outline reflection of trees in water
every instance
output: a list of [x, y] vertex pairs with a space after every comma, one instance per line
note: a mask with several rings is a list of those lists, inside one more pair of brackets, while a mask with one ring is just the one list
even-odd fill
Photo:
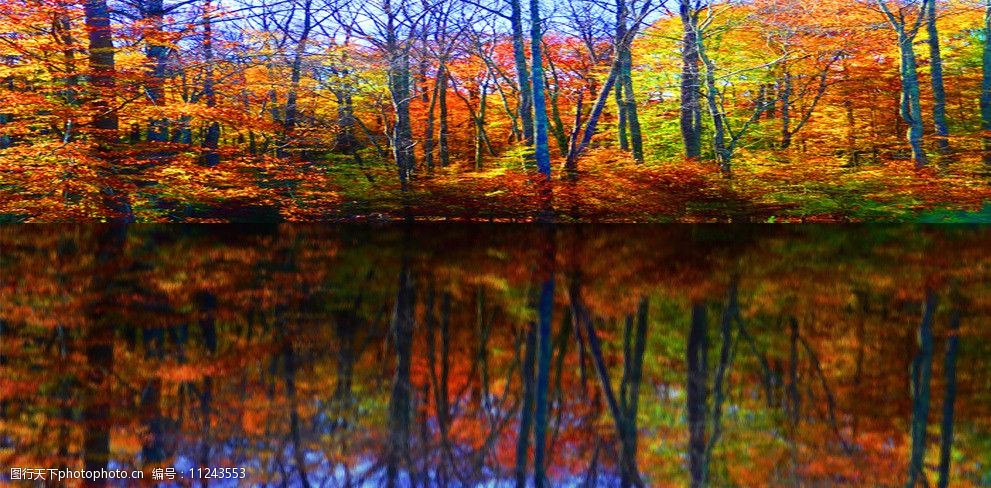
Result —
[[982, 479], [975, 461], [989, 457], [982, 419], [991, 403], [981, 386], [989, 373], [983, 319], [989, 315], [989, 232], [903, 228], [767, 230], [674, 227], [540, 230], [454, 226], [446, 228], [385, 229], [280, 227], [216, 234], [156, 227], [0, 229], [3, 305], [0, 309], [0, 367], [5, 378], [0, 407], [0, 462], [8, 465], [98, 468], [113, 462], [145, 469], [178, 463], [251, 468], [258, 483], [470, 486], [491, 480], [551, 486], [566, 479], [590, 485], [829, 483], [953, 485]]

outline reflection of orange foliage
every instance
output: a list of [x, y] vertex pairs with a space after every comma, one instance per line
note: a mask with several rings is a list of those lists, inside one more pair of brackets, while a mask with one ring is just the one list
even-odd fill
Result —
[[[115, 456], [132, 461], [154, 437], [185, 455], [198, 453], [204, 439], [237, 451], [211, 450], [212, 464], [238, 464], [250, 457], [266, 467], [292, 466], [293, 424], [309, 457], [354, 467], [381, 461], [395, 427], [396, 342], [389, 328], [403, 262], [414, 276], [416, 302], [411, 357], [409, 452], [420, 467], [451, 463], [442, 449], [441, 411], [446, 403], [448, 440], [456, 467], [466, 473], [483, 468], [508, 479], [515, 468], [523, 382], [521, 370], [540, 243], [550, 235], [510, 226], [411, 227], [404, 230], [286, 226], [214, 235], [173, 228], [140, 227], [128, 230], [122, 275], [109, 285], [121, 287], [109, 388], [99, 390], [112, 398], [112, 445]], [[586, 476], [594, 458], [603, 476], [618, 472], [618, 434], [586, 341], [584, 351], [563, 320], [571, 307], [571, 286], [577, 286], [594, 321], [610, 383], [619, 392], [627, 357], [625, 324], [643, 296], [650, 302], [638, 419], [638, 465], [651, 486], [683, 486], [688, 482], [684, 454], [689, 439], [685, 422], [686, 342], [693, 302], [708, 307], [710, 391], [723, 339], [720, 322], [732, 276], [737, 276], [742, 323], [750, 338], [734, 325], [720, 440], [712, 452], [712, 484], [776, 485], [792, 480], [811, 485], [845, 482], [867, 486], [900, 484], [908, 454], [909, 368], [916, 350], [920, 302], [927, 284], [942, 298], [936, 316], [932, 411], [940, 412], [945, 384], [942, 358], [952, 306], [966, 306], [961, 332], [954, 477], [962, 487], [980, 478], [976, 461], [988, 457], [980, 434], [988, 429], [989, 400], [982, 386], [988, 369], [983, 317], [991, 312], [987, 230], [885, 227], [864, 229], [610, 226], [599, 228], [559, 228], [554, 236], [556, 281], [550, 378], [549, 471], [555, 479]], [[105, 427], [77, 416], [93, 387], [87, 381], [90, 320], [82, 311], [107, 283], [94, 283], [96, 234], [82, 228], [63, 235], [50, 229], [0, 228], [4, 266], [0, 286], [4, 298], [0, 392], [7, 410], [0, 429], [17, 449], [0, 451], [0, 463], [81, 465], [79, 454], [85, 434]], [[799, 413], [794, 424], [789, 414], [791, 381], [797, 381]], [[929, 457], [938, 450], [938, 423], [930, 421]], [[839, 437], [849, 443], [854, 454], [845, 453]], [[209, 349], [212, 325], [217, 350]]]

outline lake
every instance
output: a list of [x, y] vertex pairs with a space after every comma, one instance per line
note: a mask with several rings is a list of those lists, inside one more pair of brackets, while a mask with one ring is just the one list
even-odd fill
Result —
[[990, 486], [991, 471], [991, 226], [570, 226], [437, 224], [406, 226], [0, 226], [0, 484], [25, 478], [26, 469], [119, 470], [130, 478], [103, 480], [112, 487], [154, 482], [167, 486], [889, 486]]

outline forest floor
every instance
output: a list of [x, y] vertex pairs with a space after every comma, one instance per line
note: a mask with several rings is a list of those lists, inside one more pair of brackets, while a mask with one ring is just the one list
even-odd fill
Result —
[[[554, 215], [559, 222], [979, 222], [991, 223], [991, 174], [978, 157], [959, 156], [952, 164], [915, 171], [909, 161], [888, 161], [851, 167], [839, 158], [813, 157], [791, 162], [766, 151], [739, 157], [729, 180], [709, 164], [685, 162], [636, 166], [623, 154], [602, 149], [584, 161], [577, 181], [554, 180], [551, 184]], [[134, 166], [120, 170], [116, 184], [129, 194], [137, 222], [370, 222], [403, 220], [410, 216], [417, 220], [528, 222], [540, 213], [540, 186], [533, 172], [513, 163], [479, 171], [458, 165], [419, 174], [404, 193], [391, 163], [369, 157], [360, 165], [349, 156], [334, 156], [312, 162], [295, 162], [264, 158], [231, 158], [214, 168], [200, 167], [193, 157], [176, 157], [166, 164]], [[0, 222], [99, 221], [99, 179], [71, 178], [48, 180], [33, 173], [43, 171], [40, 167], [0, 175]]]
[[[837, 158], [810, 158], [796, 163], [765, 156], [740, 158], [729, 180], [709, 164], [683, 163], [654, 166], [635, 166], [620, 156], [602, 152], [595, 157], [596, 165], [584, 164], [577, 182], [557, 180], [552, 183], [555, 215], [562, 222], [751, 222], [991, 222], [991, 174], [978, 159], [960, 158], [949, 166], [915, 171], [910, 161], [894, 161], [850, 167]], [[406, 195], [401, 192], [391, 167], [370, 169], [349, 165], [335, 165], [330, 177], [340, 187], [340, 215], [359, 220], [389, 220], [403, 218], [405, 208], [419, 219], [527, 221], [539, 213], [538, 186], [523, 168], [471, 171], [461, 167], [435, 170], [432, 175], [422, 175]]]

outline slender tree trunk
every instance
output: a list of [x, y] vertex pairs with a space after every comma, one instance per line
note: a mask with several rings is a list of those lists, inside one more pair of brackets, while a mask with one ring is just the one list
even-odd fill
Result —
[[97, 130], [96, 137], [101, 143], [110, 144], [116, 142], [118, 123], [117, 113], [113, 106], [114, 94], [116, 86], [115, 79], [116, 73], [115, 69], [114, 50], [108, 7], [105, 0], [88, 0], [85, 4], [86, 26], [88, 32], [90, 73], [89, 80], [95, 92], [92, 107], [94, 114], [93, 126]]
[[[109, 12], [106, 0], [86, 0], [84, 5], [85, 23], [88, 34], [89, 68], [90, 68], [89, 80], [94, 92], [94, 100], [91, 104], [93, 135], [106, 164], [102, 171], [112, 179], [116, 179], [112, 157], [112, 147], [118, 140], [118, 117], [115, 105], [116, 82], [115, 55]], [[133, 222], [134, 218], [128, 197], [121, 189], [106, 185], [101, 192], [104, 207], [110, 212], [110, 222], [125, 223]]]
[[624, 85], [624, 97], [625, 113], [629, 131], [629, 138], [632, 149], [633, 157], [637, 164], [643, 164], [645, 161], [642, 131], [639, 118], [637, 104], [632, 79], [632, 50], [628, 44], [623, 52], [619, 84]]
[[[486, 77], [481, 84], [479, 99], [479, 108], [477, 114], [474, 116], [475, 142], [474, 166], [476, 171], [481, 171], [484, 160], [484, 151], [488, 143], [485, 127], [485, 123], [487, 108], [487, 102], [489, 81]], [[489, 150], [491, 153], [491, 148], [489, 145]]]
[[[626, 86], [623, 82], [623, 71], [621, 68], [619, 77], [621, 78], [615, 87], [615, 99], [617, 107], [618, 117], [617, 126], [618, 140], [621, 150], [626, 151], [630, 149], [628, 126], [628, 109], [624, 92]], [[627, 0], [615, 0], [616, 14], [616, 36], [614, 42], [615, 57], [622, 58], [625, 54], [626, 48], [622, 45], [627, 32], [628, 9]]]
[[560, 78], [552, 59], [548, 58], [548, 63], [552, 77], [554, 81], [554, 87], [550, 94], [551, 100], [551, 130], [555, 139], [561, 155], [566, 157], [569, 149], [568, 137], [566, 132], [561, 114], [560, 106], [561, 84]]
[[535, 158], [538, 170], [549, 181], [551, 177], [551, 165], [548, 134], [548, 119], [545, 94], [543, 58], [543, 37], [540, 8], [541, 0], [530, 0], [531, 31], [531, 58], [534, 117], [534, 140]]
[[[567, 158], [565, 167], [569, 177], [573, 180], [577, 179], [577, 160], [588, 148], [597, 129], [597, 125], [610, 96], [613, 92], [613, 88], [618, 78], [620, 67], [620, 60], [615, 58], [605, 83], [600, 91], [595, 104], [592, 108], [582, 130], [576, 124], [576, 135], [581, 132], [581, 139], [574, 138]], [[581, 113], [577, 112], [576, 123], [580, 117]]]
[[[12, 145], [13, 141], [9, 135], [4, 133], [0, 133], [0, 149], [4, 149], [8, 148]], [[0, 129], [4, 125], [12, 121], [13, 118], [11, 114], [5, 113], [0, 113]]]
[[901, 117], [906, 123], [908, 127], [908, 141], [911, 147], [913, 160], [917, 169], [923, 169], [928, 163], [923, 144], [923, 127], [920, 90], [916, 55], [914, 49], [914, 41], [929, 8], [929, 4], [935, 0], [922, 0], [918, 18], [914, 22], [905, 18], [903, 14], [896, 15], [890, 9], [886, 0], [876, 0], [877, 4], [888, 19], [891, 26], [896, 31], [900, 54], [900, 78], [902, 87], [899, 107]]
[[[394, 158], [397, 168], [402, 190], [406, 192], [412, 179], [415, 165], [414, 145], [410, 109], [410, 89], [411, 81], [409, 49], [399, 38], [399, 13], [391, 0], [384, 0], [385, 30], [386, 39], [385, 48], [389, 65], [388, 74], [388, 82], [391, 100], [394, 110], [395, 122], [391, 135]], [[407, 219], [412, 219], [407, 207]], [[443, 128], [441, 136], [443, 139]]]
[[983, 35], [984, 41], [982, 55], [982, 76], [980, 100], [980, 105], [983, 136], [983, 161], [986, 167], [991, 169], [991, 0], [986, 0], [985, 7]]
[[912, 38], [904, 36], [900, 42], [902, 53], [901, 75], [903, 84], [902, 115], [909, 127], [908, 139], [912, 150], [913, 157], [917, 170], [926, 167], [928, 163], [923, 144], [923, 137], [924, 131], [922, 118], [921, 99], [916, 56], [914, 50]]
[[706, 68], [705, 75], [706, 98], [710, 114], [713, 120], [713, 147], [717, 162], [723, 174], [729, 176], [731, 169], [732, 150], [727, 137], [727, 131], [726, 120], [720, 104], [720, 95], [716, 85], [715, 64], [708, 56], [703, 45], [703, 39], [699, 37], [697, 50], [698, 54]]
[[[204, 7], [203, 43], [205, 66], [204, 94], [207, 106], [212, 114], [217, 103], [215, 89], [212, 19], [212, 0], [206, 0]], [[217, 152], [220, 134], [220, 126], [218, 121], [211, 119], [204, 138], [203, 164], [208, 167], [215, 166], [220, 163], [220, 158]]]
[[[151, 40], [147, 42], [146, 54], [148, 69], [148, 81], [145, 86], [147, 98], [156, 110], [162, 110], [165, 100], [165, 91], [166, 59], [168, 52], [168, 47], [163, 44], [164, 40], [154, 38], [163, 34], [164, 12], [163, 0], [148, 0], [144, 6], [144, 16], [149, 22], [151, 26]], [[148, 142], [164, 142], [168, 140], [168, 119], [153, 117], [148, 128], [147, 138]]]
[[791, 127], [791, 107], [793, 92], [793, 82], [790, 70], [786, 67], [783, 75], [781, 97], [782, 101], [781, 116], [781, 140], [780, 149], [787, 149], [791, 147], [793, 133]]
[[424, 142], [423, 146], [424, 158], [424, 164], [428, 173], [432, 173], [434, 168], [434, 157], [435, 135], [436, 110], [439, 94], [439, 83], [441, 75], [439, 70], [437, 75], [430, 99], [427, 115], [426, 126], [424, 130]]
[[447, 167], [450, 163], [450, 159], [449, 138], [450, 134], [449, 123], [449, 109], [447, 100], [449, 81], [449, 75], [446, 65], [442, 64], [438, 76], [437, 82], [439, 85], [438, 89], [439, 117], [439, 158], [441, 167]]
[[530, 146], [534, 145], [534, 135], [533, 94], [531, 86], [531, 78], [527, 64], [525, 49], [522, 0], [509, 0], [511, 12], [510, 17], [512, 32], [513, 50], [515, 66], [519, 89], [519, 97], [518, 112], [522, 127], [523, 136], [525, 145]]
[[930, 0], [926, 19], [928, 38], [928, 44], [930, 51], [930, 67], [933, 101], [933, 119], [938, 148], [940, 155], [946, 157], [950, 151], [949, 134], [946, 117], [946, 95], [943, 71], [943, 66], [937, 22], [936, 1]]
[[698, 22], [697, 13], [692, 4], [692, 0], [680, 0], [680, 15], [683, 27], [681, 93], [680, 122], [682, 136], [686, 158], [696, 160], [701, 158], [701, 83], [699, 71], [700, 59], [699, 55]]
[[303, 22], [293, 54], [290, 78], [290, 86], [286, 96], [285, 117], [283, 121], [283, 132], [277, 152], [280, 157], [288, 154], [287, 148], [291, 143], [292, 134], [298, 122], [298, 99], [302, 74], [302, 64], [309, 40], [310, 32], [312, 28], [312, 17], [313, 13], [311, 0], [305, 0], [301, 7], [303, 14]]

